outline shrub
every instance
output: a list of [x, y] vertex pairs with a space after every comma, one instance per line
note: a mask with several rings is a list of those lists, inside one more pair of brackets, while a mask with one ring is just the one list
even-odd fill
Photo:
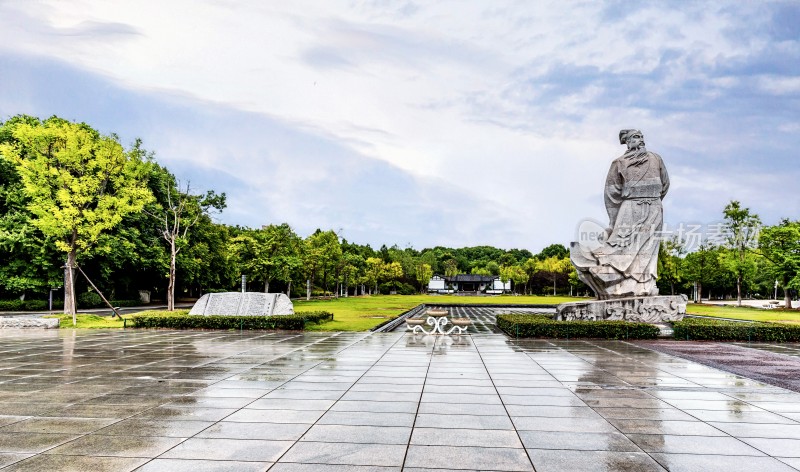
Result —
[[47, 310], [49, 306], [49, 302], [42, 300], [26, 300], [23, 304], [24, 310], [34, 311], [38, 311]]
[[261, 316], [188, 316], [188, 310], [181, 310], [175, 312], [149, 311], [130, 316], [127, 320], [131, 327], [142, 328], [196, 329], [230, 329], [253, 330], [271, 330], [275, 329], [294, 330], [304, 330], [306, 322], [318, 323], [333, 320], [333, 314], [326, 312], [317, 312], [297, 313], [293, 315]]
[[13, 300], [0, 300], [0, 311], [20, 311], [24, 310], [24, 301], [17, 299]]
[[[131, 307], [143, 305], [140, 299], [129, 299], [127, 300], [110, 300], [111, 305], [115, 307]], [[105, 305], [104, 303], [101, 305]]]
[[626, 339], [653, 339], [657, 337], [660, 331], [658, 327], [650, 324], [624, 321], [556, 321], [545, 315], [499, 314], [497, 318], [497, 326], [508, 335], [515, 337], [577, 338]]
[[103, 305], [103, 302], [101, 298], [98, 293], [92, 292], [86, 292], [81, 294], [77, 298], [77, 303], [78, 307], [83, 308], [94, 308]]
[[740, 322], [694, 318], [688, 318], [673, 324], [675, 340], [741, 341], [768, 342], [800, 342], [800, 326], [780, 323], [754, 322]]
[[397, 294], [404, 295], [414, 295], [419, 293], [419, 291], [409, 284], [400, 282], [388, 282], [379, 285], [379, 293], [386, 295], [390, 294], [392, 290], [395, 290]]

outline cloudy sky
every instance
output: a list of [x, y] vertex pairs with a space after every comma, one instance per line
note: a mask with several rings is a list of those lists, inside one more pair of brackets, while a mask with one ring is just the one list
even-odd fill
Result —
[[105, 133], [116, 132], [127, 145], [139, 136], [162, 164], [196, 188], [227, 192], [229, 205], [220, 220], [246, 226], [288, 222], [303, 236], [318, 228], [333, 229], [353, 242], [417, 247], [480, 245], [527, 248], [535, 252], [551, 242], [569, 243], [581, 219], [606, 220], [601, 194], [608, 166], [623, 150], [616, 139], [620, 128], [641, 128], [649, 149], [663, 156], [673, 183], [665, 202], [666, 221], [672, 225], [717, 222], [727, 201], [739, 199], [769, 223], [800, 214], [800, 3], [796, 1], [501, 1], [244, 1], [0, 0], [0, 120], [22, 113], [84, 121]]

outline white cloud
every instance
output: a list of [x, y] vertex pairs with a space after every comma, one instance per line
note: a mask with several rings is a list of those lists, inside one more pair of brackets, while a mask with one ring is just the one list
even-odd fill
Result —
[[[129, 89], [161, 95], [165, 91], [263, 116], [353, 153], [410, 173], [423, 187], [447, 185], [449, 194], [474, 197], [482, 203], [458, 215], [459, 228], [446, 228], [453, 244], [541, 245], [556, 240], [566, 242], [579, 218], [604, 216], [600, 194], [608, 163], [622, 150], [615, 140], [618, 129], [633, 126], [644, 129], [652, 149], [663, 153], [668, 165], [692, 166], [679, 174], [684, 192], [701, 194], [715, 184], [698, 177], [698, 169], [724, 162], [736, 173], [744, 137], [731, 127], [731, 117], [707, 109], [737, 95], [749, 80], [723, 68], [750, 61], [772, 45], [764, 29], [763, 5], [731, 3], [666, 6], [659, 4], [530, 2], [396, 2], [300, 1], [295, 2], [85, 1], [67, 3], [52, 1], [0, 4], [0, 50], [64, 60], [100, 74]], [[231, 199], [232, 204], [266, 198], [281, 216], [300, 219], [311, 206], [319, 218], [326, 199], [311, 195], [298, 203], [293, 190], [340, 183], [332, 172], [350, 166], [332, 147], [320, 147], [312, 160], [302, 142], [276, 150], [267, 143], [241, 143], [235, 155], [226, 154], [224, 143], [197, 151], [187, 136], [165, 129], [149, 129], [167, 165], [191, 158], [192, 164], [228, 173], [235, 166], [238, 178], [252, 187], [282, 176], [271, 188]], [[390, 224], [392, 216], [376, 201], [374, 215], [341, 215], [352, 219], [323, 221], [311, 224], [370, 228]], [[756, 84], [766, 93], [796, 96], [800, 90], [798, 76], [761, 74]], [[258, 140], [261, 130], [243, 123], [239, 140]], [[406, 228], [407, 237], [421, 244], [440, 238]], [[691, 162], [688, 154], [710, 146], [707, 163]], [[418, 201], [440, 206], [441, 194], [421, 194]], [[505, 225], [487, 240], [487, 226], [500, 217]], [[326, 162], [326, 151], [341, 157], [345, 162]], [[791, 51], [793, 46], [782, 42], [781, 51]]]

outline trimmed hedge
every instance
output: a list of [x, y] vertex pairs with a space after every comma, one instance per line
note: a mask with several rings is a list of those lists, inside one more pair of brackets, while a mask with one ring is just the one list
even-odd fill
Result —
[[16, 299], [14, 300], [0, 300], [0, 311], [38, 311], [47, 310], [50, 302], [43, 300], [22, 300]]
[[650, 324], [644, 323], [621, 321], [555, 321], [550, 316], [542, 315], [499, 314], [496, 318], [498, 327], [510, 336], [515, 337], [570, 338], [632, 339], [654, 339], [658, 336], [660, 331], [658, 327]]
[[128, 323], [131, 327], [140, 328], [196, 329], [220, 329], [229, 330], [233, 329], [246, 330], [303, 330], [307, 322], [319, 323], [333, 320], [333, 314], [328, 312], [302, 312], [291, 315], [267, 316], [189, 316], [188, 311], [172, 312], [174, 313], [153, 311], [141, 314], [133, 315], [127, 318]]
[[675, 340], [737, 341], [770, 342], [800, 342], [800, 325], [760, 322], [740, 322], [694, 318], [688, 318], [679, 322], [675, 322], [673, 326]]

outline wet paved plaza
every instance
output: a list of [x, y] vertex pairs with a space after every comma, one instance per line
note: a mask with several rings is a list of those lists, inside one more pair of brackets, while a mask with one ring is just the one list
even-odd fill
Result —
[[0, 338], [0, 466], [4, 470], [157, 471], [328, 471], [467, 470], [540, 471], [790, 471], [800, 469], [800, 395], [619, 341], [512, 340], [498, 334], [446, 337], [415, 336], [403, 333], [282, 333], [171, 331], [4, 331]]

